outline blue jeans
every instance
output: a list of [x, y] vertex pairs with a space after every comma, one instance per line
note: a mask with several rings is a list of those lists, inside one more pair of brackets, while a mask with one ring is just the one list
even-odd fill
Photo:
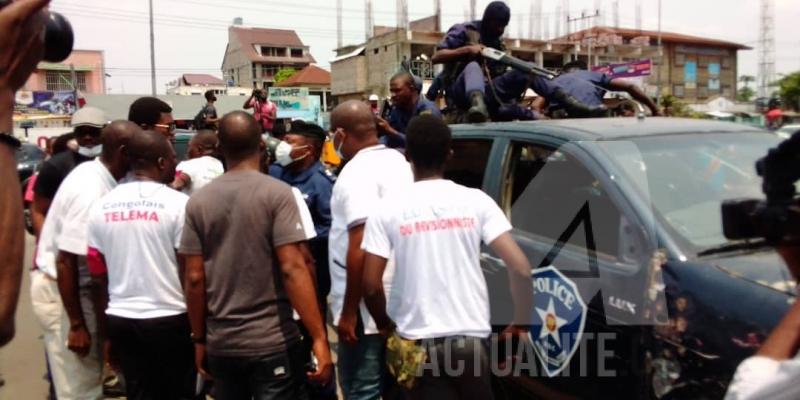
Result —
[[299, 341], [290, 345], [287, 351], [263, 356], [243, 357], [230, 357], [208, 356], [209, 373], [214, 377], [215, 396], [217, 400], [251, 400], [307, 400], [308, 396], [305, 385], [306, 379], [303, 347]]
[[359, 340], [357, 345], [351, 346], [344, 343], [339, 343], [337, 351], [339, 380], [345, 400], [380, 400], [386, 377], [385, 358], [385, 338], [378, 334], [370, 335], [359, 334]]

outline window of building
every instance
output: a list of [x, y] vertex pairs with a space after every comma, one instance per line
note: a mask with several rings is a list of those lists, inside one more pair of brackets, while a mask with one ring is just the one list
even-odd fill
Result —
[[76, 72], [76, 81], [74, 89], [71, 80], [71, 73], [68, 71], [46, 71], [45, 77], [46, 83], [46, 90], [51, 91], [69, 91], [77, 89], [77, 90], [86, 91], [86, 72]]
[[303, 56], [303, 49], [298, 49], [295, 48], [291, 49], [291, 57], [294, 58], [302, 58]]
[[462, 140], [454, 140], [452, 145], [453, 155], [447, 166], [445, 173], [445, 178], [465, 186], [478, 189], [482, 187], [486, 168], [492, 148], [493, 139], [464, 139]]
[[701, 99], [707, 98], [708, 96], [709, 91], [707, 86], [703, 85], [698, 85], [697, 92], [697, 97]]
[[262, 65], [262, 77], [265, 78], [271, 78], [277, 73], [280, 68], [279, 66], [273, 65], [269, 65], [266, 64]]
[[677, 97], [681, 98], [685, 96], [685, 90], [684, 85], [680, 84], [677, 84], [673, 86], [673, 95]]
[[730, 69], [732, 65], [733, 60], [732, 57], [724, 56], [726, 57], [722, 57], [721, 63], [722, 65], [720, 66], [724, 69]]
[[281, 47], [277, 47], [261, 46], [261, 55], [267, 57], [286, 57], [286, 48]]
[[675, 66], [683, 66], [685, 63], [685, 55], [683, 54], [677, 53], [679, 54], [675, 54]]
[[380, 50], [379, 48], [375, 48], [374, 50], [373, 48], [373, 53], [377, 55], [377, 53], [378, 55]]

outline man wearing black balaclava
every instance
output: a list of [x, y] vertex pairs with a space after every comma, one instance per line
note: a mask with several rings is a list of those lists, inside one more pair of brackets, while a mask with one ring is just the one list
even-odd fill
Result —
[[[570, 108], [589, 114], [593, 113], [597, 107], [589, 107], [550, 83], [547, 79], [514, 70], [509, 71], [506, 66], [490, 60], [482, 61], [481, 52], [483, 48], [490, 47], [505, 52], [502, 36], [510, 19], [510, 9], [503, 1], [493, 1], [485, 9], [482, 20], [457, 24], [450, 28], [445, 37], [439, 44], [431, 62], [435, 64], [446, 64], [441, 76], [444, 88], [448, 91], [448, 96], [459, 109], [466, 110], [467, 122], [485, 122], [490, 116], [494, 120], [523, 120], [534, 119], [535, 115], [530, 109], [522, 107], [515, 102], [529, 87], [539, 95], [554, 99]], [[489, 74], [488, 79], [483, 71]]]

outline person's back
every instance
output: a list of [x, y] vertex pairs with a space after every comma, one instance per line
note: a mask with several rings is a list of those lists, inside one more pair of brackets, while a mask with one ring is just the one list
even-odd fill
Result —
[[176, 168], [178, 174], [184, 173], [190, 177], [191, 181], [189, 187], [182, 188], [185, 194], [191, 195], [224, 173], [224, 168], [222, 162], [218, 159], [209, 155], [199, 157], [180, 162]]
[[468, 188], [443, 179], [416, 182], [402, 191], [394, 193], [376, 208], [374, 215], [384, 227], [393, 226], [399, 228], [385, 232], [391, 238], [396, 262], [393, 285], [403, 297], [418, 299], [414, 302], [390, 302], [389, 309], [397, 312], [389, 313], [397, 324], [399, 333], [407, 339], [423, 339], [457, 335], [487, 337], [490, 333], [489, 312], [486, 283], [479, 262], [481, 240], [488, 244], [496, 237], [510, 228], [508, 221], [491, 198], [480, 190]]
[[234, 356], [267, 354], [285, 350], [287, 344], [299, 339], [299, 332], [292, 318], [292, 309], [280, 279], [279, 269], [275, 262], [274, 246], [306, 240], [297, 212], [285, 212], [297, 209], [290, 187], [284, 183], [255, 171], [227, 172], [193, 195], [187, 206], [187, 231], [197, 235], [196, 239], [184, 240], [182, 250], [193, 249], [186, 243], [199, 244], [204, 254], [208, 295], [208, 354], [219, 356]]
[[610, 82], [611, 78], [607, 75], [597, 72], [582, 70], [575, 70], [561, 74], [552, 81], [556, 86], [561, 88], [574, 97], [585, 104], [592, 106], [601, 105], [603, 97], [606, 91], [604, 88]]

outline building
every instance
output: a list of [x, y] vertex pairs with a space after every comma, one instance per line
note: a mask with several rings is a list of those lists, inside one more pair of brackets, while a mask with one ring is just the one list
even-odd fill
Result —
[[584, 47], [592, 45], [592, 65], [617, 62], [621, 59], [615, 48], [634, 45], [641, 48], [641, 55], [633, 54], [634, 57], [651, 58], [653, 62], [652, 74], [645, 81], [649, 94], [655, 95], [660, 82], [662, 95], [673, 95], [690, 103], [702, 103], [717, 97], [721, 97], [731, 100], [736, 98], [738, 74], [737, 70], [738, 50], [752, 50], [743, 44], [670, 32], [661, 32], [662, 57], [658, 57], [658, 32], [619, 28], [597, 27], [577, 32], [559, 40], [577, 43]]
[[314, 65], [310, 65], [305, 68], [297, 72], [289, 78], [277, 84], [278, 87], [304, 87], [309, 89], [309, 95], [319, 97], [322, 108], [321, 112], [328, 112], [332, 107], [331, 84], [331, 73], [326, 70]]
[[[672, 33], [662, 33], [663, 60], [659, 61], [659, 51], [656, 32], [598, 27], [578, 32], [569, 36], [546, 41], [523, 39], [505, 39], [507, 49], [514, 56], [534, 63], [541, 67], [556, 70], [566, 63], [576, 58], [599, 65], [651, 59], [653, 63], [653, 74], [644, 81], [645, 90], [653, 97], [657, 94], [658, 72], [661, 76], [662, 94], [672, 94], [689, 102], [699, 102], [719, 95], [732, 99], [736, 97], [737, 51], [750, 49], [742, 44]], [[337, 57], [331, 60], [332, 94], [336, 102], [352, 99], [365, 99], [370, 93], [388, 97], [388, 82], [391, 76], [405, 67], [424, 80], [426, 88], [441, 66], [433, 66], [429, 61], [443, 36], [436, 17], [431, 17], [411, 22], [409, 30], [381, 27], [375, 27], [371, 38], [365, 43], [337, 48]], [[665, 68], [658, 69], [662, 61]]]
[[[98, 50], [73, 50], [69, 57], [61, 63], [40, 62], [21, 90], [28, 91], [67, 91], [78, 90], [84, 93], [95, 94], [102, 94], [106, 93], [104, 53]], [[75, 73], [75, 83], [73, 88], [72, 75], [72, 69]]]
[[[253, 88], [264, 88], [271, 87], [274, 83], [274, 76], [281, 68], [289, 68], [300, 70], [315, 62], [309, 51], [309, 47], [304, 45], [294, 30], [286, 30], [244, 27], [239, 25], [229, 27], [229, 38], [222, 64], [222, 70], [225, 79], [233, 82], [233, 86]], [[236, 24], [242, 21], [237, 19]]]
[[169, 95], [202, 95], [209, 90], [213, 90], [215, 94], [220, 95], [247, 96], [252, 92], [252, 88], [243, 88], [232, 86], [228, 87], [222, 79], [206, 74], [183, 74], [181, 77], [169, 83], [166, 92]]

